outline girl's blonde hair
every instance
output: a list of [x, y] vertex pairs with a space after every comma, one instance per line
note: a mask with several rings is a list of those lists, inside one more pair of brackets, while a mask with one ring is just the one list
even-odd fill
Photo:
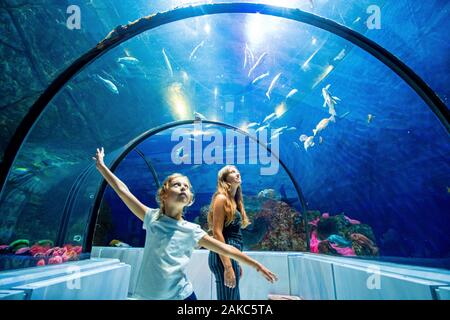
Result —
[[237, 208], [240, 212], [242, 217], [242, 228], [246, 227], [250, 224], [244, 207], [242, 191], [241, 186], [237, 187], [236, 194], [235, 193], [234, 202], [231, 193], [231, 184], [226, 181], [228, 175], [233, 168], [237, 170], [235, 166], [229, 165], [222, 168], [218, 173], [217, 191], [214, 194], [212, 198], [207, 218], [209, 230], [211, 231], [213, 227], [213, 214], [215, 198], [220, 194], [224, 195], [226, 198], [224, 209], [225, 213], [225, 226], [227, 226], [234, 220]]
[[161, 214], [165, 214], [165, 205], [163, 200], [169, 189], [172, 181], [177, 178], [184, 178], [187, 180], [189, 188], [190, 194], [189, 203], [187, 207], [192, 205], [194, 201], [194, 194], [192, 186], [188, 177], [179, 173], [174, 173], [172, 174], [166, 178], [161, 186], [158, 190], [156, 195], [156, 199], [160, 206], [160, 212]]

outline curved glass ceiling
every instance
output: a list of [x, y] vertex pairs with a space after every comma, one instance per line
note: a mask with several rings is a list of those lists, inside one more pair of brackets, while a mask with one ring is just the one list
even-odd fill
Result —
[[[77, 234], [85, 240], [95, 193], [101, 181], [91, 162], [96, 147], [105, 146], [107, 163], [120, 154], [132, 140], [150, 129], [178, 120], [194, 119], [195, 112], [213, 121], [219, 121], [245, 130], [256, 129], [278, 130], [279, 145], [274, 151], [292, 172], [307, 202], [307, 209], [332, 215], [344, 214], [371, 226], [382, 256], [396, 256], [414, 259], [445, 259], [449, 255], [450, 240], [446, 232], [450, 220], [444, 211], [450, 204], [448, 194], [450, 142], [443, 126], [416, 93], [387, 67], [364, 51], [334, 35], [311, 26], [275, 17], [241, 14], [222, 14], [184, 20], [166, 25], [139, 35], [108, 52], [86, 67], [63, 88], [45, 110], [22, 146], [9, 176], [0, 203], [5, 218], [0, 221], [0, 239], [3, 244], [25, 235], [37, 240], [45, 237], [69, 242]], [[256, 179], [249, 178], [246, 190], [261, 189]], [[200, 182], [202, 171], [192, 170], [187, 175]], [[176, 167], [160, 169], [161, 179]], [[24, 221], [34, 221], [33, 230], [26, 229]], [[74, 203], [67, 203], [75, 191], [79, 194]], [[148, 185], [151, 175], [147, 173], [148, 178], [141, 182]], [[167, 156], [161, 143], [157, 148]], [[330, 118], [335, 113], [334, 123]]]

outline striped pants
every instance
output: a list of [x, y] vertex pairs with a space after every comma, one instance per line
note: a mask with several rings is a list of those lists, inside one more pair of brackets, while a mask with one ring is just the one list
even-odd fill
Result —
[[[209, 268], [215, 277], [217, 297], [218, 300], [240, 300], [239, 284], [240, 272], [239, 264], [235, 260], [231, 260], [233, 270], [235, 274], [236, 280], [236, 285], [233, 289], [225, 286], [224, 273], [224, 267], [219, 255], [216, 253], [210, 251], [208, 259]], [[226, 242], [240, 250], [242, 250], [242, 242], [231, 239], [227, 239]]]

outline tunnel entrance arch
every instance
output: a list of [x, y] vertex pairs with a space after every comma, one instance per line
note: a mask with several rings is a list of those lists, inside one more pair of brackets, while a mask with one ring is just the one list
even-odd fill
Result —
[[[270, 147], [266, 145], [257, 138], [249, 134], [245, 131], [232, 125], [217, 121], [203, 120], [200, 123], [208, 125], [214, 125], [228, 129], [234, 130], [252, 140], [273, 155], [281, 166], [285, 171], [293, 184], [301, 206], [301, 212], [305, 227], [305, 234], [308, 235], [308, 226], [306, 214], [307, 206], [300, 186], [292, 173], [279, 156], [272, 151]], [[197, 120], [184, 120], [169, 123], [147, 131], [129, 143], [125, 150], [112, 161], [109, 169], [114, 172], [120, 164], [139, 144], [157, 134], [166, 130], [180, 126], [194, 124], [198, 122]], [[95, 197], [93, 206], [88, 219], [89, 223], [87, 235], [85, 239], [84, 247], [87, 251], [91, 251], [95, 229], [96, 221], [103, 197], [108, 183], [104, 180], [99, 188]], [[309, 240], [306, 243], [307, 250], [309, 250]], [[159, 181], [155, 181], [159, 184]]]

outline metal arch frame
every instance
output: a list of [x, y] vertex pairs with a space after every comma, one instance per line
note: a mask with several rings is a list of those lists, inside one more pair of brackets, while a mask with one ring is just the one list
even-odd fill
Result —
[[[234, 130], [247, 137], [253, 140], [272, 154], [288, 175], [293, 184], [298, 196], [301, 206], [301, 212], [304, 222], [307, 239], [309, 239], [308, 231], [309, 233], [306, 213], [307, 207], [306, 202], [301, 189], [293, 175], [278, 155], [272, 152], [269, 146], [261, 142], [255, 137], [243, 130], [239, 128], [229, 124], [217, 121], [203, 120], [201, 124], [211, 124]], [[200, 121], [194, 120], [184, 120], [180, 121], [171, 122], [147, 131], [139, 136], [129, 143], [125, 150], [110, 163], [110, 170], [114, 172], [123, 159], [139, 145], [143, 141], [158, 133], [174, 127], [198, 123]], [[89, 252], [91, 251], [92, 244], [96, 223], [94, 216], [99, 210], [104, 193], [108, 183], [103, 179], [102, 183], [96, 194], [93, 206], [88, 218], [89, 224], [83, 247]], [[307, 250], [309, 251], [309, 241], [306, 241]]]
[[153, 177], [158, 188], [160, 187], [160, 182], [156, 171], [150, 160], [147, 159], [143, 153], [143, 152], [138, 149], [135, 149], [135, 151], [144, 161]]
[[119, 26], [109, 33], [106, 38], [90, 50], [77, 59], [52, 82], [33, 105], [23, 119], [6, 147], [3, 160], [0, 167], [0, 197], [2, 195], [9, 171], [23, 143], [26, 139], [32, 128], [48, 104], [67, 83], [84, 68], [111, 49], [145, 31], [173, 22], [195, 17], [214, 14], [233, 13], [242, 13], [252, 14], [256, 13], [288, 19], [308, 24], [330, 32], [347, 40], [369, 53], [391, 69], [407, 83], [423, 100], [436, 115], [449, 134], [450, 132], [450, 112], [447, 107], [427, 84], [413, 70], [387, 50], [361, 34], [331, 20], [297, 9], [278, 7], [264, 4], [248, 3], [217, 3], [215, 4], [206, 4], [177, 8], [169, 11], [148, 16], [126, 25]]

